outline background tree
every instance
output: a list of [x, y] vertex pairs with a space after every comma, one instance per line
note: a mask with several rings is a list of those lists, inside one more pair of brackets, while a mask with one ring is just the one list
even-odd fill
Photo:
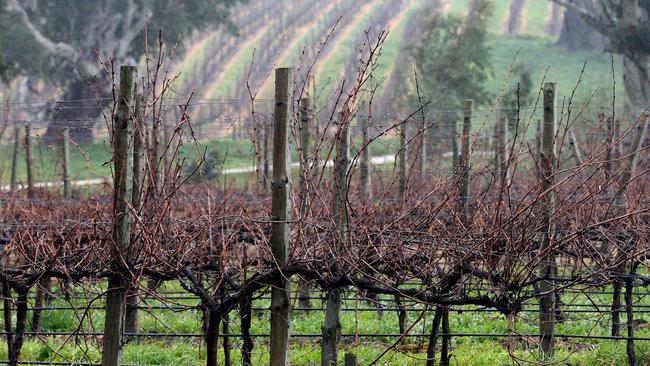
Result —
[[[457, 121], [465, 99], [474, 99], [476, 105], [483, 105], [491, 99], [491, 94], [486, 90], [485, 83], [489, 76], [491, 51], [486, 42], [487, 34], [487, 23], [492, 13], [492, 0], [472, 0], [468, 14], [464, 19], [454, 15], [445, 15], [440, 12], [438, 4], [434, 4], [420, 13], [421, 30], [410, 45], [410, 54], [418, 71], [420, 88], [423, 99], [431, 102], [431, 110], [445, 111], [438, 116], [439, 124], [430, 129], [431, 134], [440, 133], [439, 128], [446, 128], [442, 133], [449, 135], [454, 134], [453, 123]], [[447, 149], [452, 146], [442, 147]]]
[[[0, 0], [0, 40], [6, 47], [0, 66], [0, 73], [6, 80], [18, 75], [37, 76], [62, 88], [61, 99], [80, 101], [70, 105], [62, 102], [49, 118], [60, 127], [60, 121], [75, 121], [74, 125], [70, 125], [73, 138], [79, 142], [89, 142], [92, 138], [92, 127], [98, 114], [94, 95], [88, 85], [88, 80], [96, 84], [95, 89], [102, 93], [108, 93], [109, 84], [101, 74], [105, 66], [100, 63], [114, 60], [119, 63], [139, 60], [144, 54], [143, 30], [146, 26], [156, 31], [163, 29], [163, 42], [174, 44], [181, 34], [225, 24], [234, 29], [229, 20], [230, 8], [240, 0], [106, 0], [102, 1], [38, 0]], [[49, 128], [46, 136], [57, 137], [53, 130]]]
[[[572, 8], [568, 8], [565, 12], [563, 22], [558, 41], [558, 44], [570, 51], [585, 50], [602, 49], [604, 45], [603, 36], [587, 24], [584, 21], [576, 10]], [[576, 2], [593, 13], [597, 10], [594, 5], [594, 0], [580, 0]]]
[[624, 85], [628, 101], [631, 106], [643, 108], [650, 104], [650, 36], [650, 22], [648, 18], [650, 11], [650, 0], [595, 0], [595, 10], [585, 7], [580, 0], [552, 0], [579, 14], [583, 21], [602, 35], [606, 40], [606, 50], [622, 55], [623, 63], [623, 75]]
[[491, 16], [492, 4], [491, 0], [472, 0], [471, 10], [465, 19], [459, 17], [455, 15], [444, 15], [435, 8], [422, 11], [422, 34], [413, 40], [410, 48], [410, 52], [421, 78], [420, 82], [424, 96], [432, 102], [432, 109], [461, 109], [465, 99], [470, 98], [474, 99], [477, 104], [483, 104], [491, 98], [484, 85], [489, 75], [490, 61], [491, 52], [486, 42], [487, 32], [487, 22]]

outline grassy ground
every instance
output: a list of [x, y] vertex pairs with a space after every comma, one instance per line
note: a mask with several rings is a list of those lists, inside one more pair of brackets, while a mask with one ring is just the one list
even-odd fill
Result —
[[[124, 362], [153, 365], [201, 365], [206, 354], [201, 339], [187, 337], [172, 339], [151, 338], [128, 342], [124, 352]], [[616, 341], [557, 338], [556, 365], [615, 365], [626, 364], [625, 341]], [[40, 340], [30, 339], [26, 342], [22, 359], [36, 361], [98, 361], [100, 357], [98, 341], [91, 337], [64, 341], [63, 337], [41, 337]], [[513, 363], [507, 348], [507, 337], [455, 337], [452, 341], [452, 364], [465, 365], [509, 365]], [[373, 309], [369, 303], [355, 300], [352, 292], [342, 308], [350, 310], [342, 313], [342, 334], [360, 334], [397, 334], [397, 317], [394, 311], [384, 311], [381, 316], [375, 310], [355, 312], [351, 309]], [[297, 365], [317, 365], [321, 356], [317, 337], [304, 338], [299, 335], [319, 334], [323, 319], [323, 311], [304, 312], [295, 311], [292, 316], [292, 332], [294, 336], [290, 351], [291, 363]], [[149, 333], [200, 333], [201, 325], [200, 312], [194, 309], [184, 311], [156, 310], [141, 311], [141, 331]], [[503, 316], [493, 312], [474, 312], [469, 306], [462, 312], [452, 311], [450, 318], [452, 333], [507, 334], [507, 322]], [[557, 334], [609, 335], [609, 316], [583, 313], [565, 313], [566, 320], [557, 326]], [[388, 352], [378, 360], [377, 365], [424, 365], [426, 338], [411, 337], [406, 344]], [[396, 341], [396, 337], [360, 338], [356, 344], [353, 337], [344, 337], [341, 352], [355, 352], [362, 365], [368, 364]], [[48, 310], [43, 313], [42, 331], [74, 331], [86, 305], [85, 300], [76, 300], [72, 303], [80, 308], [76, 311], [64, 310]], [[268, 334], [269, 328], [268, 310], [269, 299], [261, 299], [253, 303], [252, 334]], [[535, 338], [521, 338], [513, 342], [513, 354], [523, 362], [539, 362]], [[535, 333], [537, 329], [536, 307], [532, 304], [516, 318], [516, 331], [520, 333]], [[90, 310], [84, 323], [84, 329], [89, 332], [103, 330], [103, 310]], [[268, 351], [267, 338], [255, 337], [254, 363], [261, 366], [267, 363]], [[636, 351], [641, 365], [650, 364], [650, 344], [638, 340]], [[413, 328], [410, 334], [428, 334], [433, 313], [429, 312]], [[563, 295], [563, 301], [585, 305], [579, 309], [587, 309], [588, 301], [585, 295]], [[591, 293], [589, 297], [596, 303], [607, 304], [610, 296]], [[234, 364], [238, 364], [240, 339], [232, 338]], [[235, 311], [231, 316], [231, 334], [240, 333]], [[421, 305], [412, 307], [418, 311], [409, 312], [409, 325], [420, 315]], [[650, 337], [649, 328], [637, 329], [637, 337]], [[647, 297], [637, 296], [638, 305], [650, 305]], [[178, 299], [177, 303], [189, 305], [197, 304], [196, 300]], [[0, 345], [0, 358], [6, 359], [6, 344]], [[156, 301], [145, 298], [145, 306], [161, 305]], [[52, 302], [52, 306], [71, 305], [59, 299]], [[323, 305], [320, 300], [314, 300], [313, 305], [318, 308]], [[96, 301], [92, 306], [103, 307], [102, 301]], [[179, 290], [178, 286], [168, 285], [169, 290]], [[643, 319], [645, 314], [637, 314], [637, 319]], [[390, 307], [390, 298], [383, 298]]]

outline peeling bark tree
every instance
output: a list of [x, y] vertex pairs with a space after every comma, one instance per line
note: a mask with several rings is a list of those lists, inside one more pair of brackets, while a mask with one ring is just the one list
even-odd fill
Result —
[[650, 12], [650, 1], [642, 0], [595, 0], [596, 11], [591, 10], [583, 5], [581, 0], [553, 0], [553, 1], [570, 9], [578, 14], [584, 22], [601, 34], [607, 41], [606, 49], [621, 55], [623, 59], [623, 75], [624, 85], [629, 104], [634, 107], [646, 108], [650, 101], [650, 38], [646, 35], [650, 34], [650, 23], [647, 19]]
[[[568, 8], [565, 13], [563, 22], [559, 37], [558, 44], [570, 51], [585, 50], [600, 50], [604, 47], [603, 36], [594, 29], [584, 22], [579, 13], [574, 8]], [[593, 0], [580, 0], [576, 2], [593, 13], [596, 11]]]
[[[63, 91], [60, 99], [77, 101], [72, 105], [63, 103], [48, 116], [53, 122], [44, 137], [51, 142], [61, 139], [60, 128], [71, 127], [71, 139], [77, 142], [88, 142], [92, 137], [92, 128], [99, 113], [96, 97], [109, 96], [110, 83], [101, 75], [104, 68], [109, 66], [101, 63], [110, 61], [135, 63], [145, 52], [143, 33], [145, 26], [156, 33], [162, 29], [164, 43], [175, 43], [183, 33], [188, 33], [196, 29], [208, 29], [212, 25], [228, 23], [230, 8], [240, 0], [189, 0], [185, 1], [153, 0], [128, 0], [82, 1], [56, 0], [44, 1], [0, 0], [0, 19], [9, 18], [15, 22], [15, 27], [0, 27], [0, 39], [9, 36], [5, 32], [25, 34], [29, 42], [18, 44], [29, 49], [4, 50], [11, 55], [13, 63], [19, 65], [11, 69], [12, 75], [2, 75], [6, 78], [20, 74], [34, 75], [61, 87]], [[42, 60], [39, 64], [33, 61], [33, 53], [42, 55]], [[95, 95], [86, 81], [94, 82]], [[68, 122], [69, 126], [62, 126], [61, 120]]]

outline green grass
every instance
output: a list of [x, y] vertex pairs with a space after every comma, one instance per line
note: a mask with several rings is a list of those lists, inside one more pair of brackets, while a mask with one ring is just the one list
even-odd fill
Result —
[[[200, 365], [204, 363], [205, 349], [201, 339], [187, 338], [168, 339], [152, 338], [128, 342], [124, 350], [124, 362], [154, 365]], [[558, 338], [556, 360], [562, 365], [624, 365], [626, 358], [624, 341], [569, 339]], [[28, 339], [23, 350], [23, 359], [37, 361], [98, 361], [100, 357], [99, 342], [93, 338], [64, 341], [63, 337], [44, 337], [40, 340]], [[456, 337], [452, 339], [452, 355], [457, 365], [511, 365], [512, 361], [508, 352], [507, 337]], [[200, 333], [201, 325], [200, 312], [195, 309], [176, 311], [154, 309], [140, 312], [141, 331], [157, 333]], [[397, 333], [397, 317], [395, 311], [384, 311], [381, 317], [374, 311], [353, 312], [348, 311], [341, 313], [342, 334], [367, 333]], [[472, 312], [468, 308], [463, 312], [451, 311], [450, 322], [452, 333], [507, 333], [506, 319], [495, 312]], [[557, 326], [557, 334], [607, 335], [609, 331], [609, 317], [578, 313], [565, 313], [566, 320]], [[396, 341], [393, 337], [361, 338], [357, 345], [351, 338], [343, 338], [341, 345], [341, 359], [344, 352], [357, 352], [360, 364], [368, 364]], [[42, 331], [73, 331], [78, 323], [78, 317], [83, 314], [85, 302], [80, 298], [72, 302], [80, 308], [76, 311], [49, 310], [43, 312]], [[402, 351], [389, 351], [379, 360], [378, 365], [424, 365], [426, 339], [411, 337], [407, 343], [421, 346]], [[291, 363], [297, 365], [317, 365], [321, 356], [317, 338], [293, 338], [290, 350]], [[291, 334], [320, 334], [323, 317], [323, 311], [297, 312], [292, 313]], [[538, 351], [534, 342], [517, 339], [512, 345], [514, 354], [521, 360], [538, 363]], [[531, 304], [524, 308], [533, 311], [520, 313], [517, 318], [516, 331], [520, 333], [535, 333], [537, 329], [536, 307]], [[269, 311], [255, 309], [252, 320], [252, 334], [269, 334]], [[254, 365], [267, 365], [268, 339], [255, 337]], [[103, 324], [103, 310], [92, 310], [82, 327], [88, 331], [101, 331]], [[650, 342], [637, 341], [636, 351], [641, 365], [650, 363]], [[433, 314], [429, 312], [412, 330], [411, 334], [428, 334]], [[564, 302], [588, 305], [589, 301], [585, 295], [564, 294]], [[344, 303], [343, 308], [372, 308], [368, 302], [348, 300]], [[240, 340], [236, 338], [231, 341], [233, 363], [238, 365]], [[237, 312], [233, 312], [230, 319], [231, 333], [239, 333]], [[606, 304], [610, 299], [609, 295], [589, 294], [590, 298], [597, 303]], [[268, 309], [270, 303], [268, 299], [254, 300], [253, 308]], [[650, 337], [650, 330], [641, 327], [635, 334], [640, 337]], [[638, 296], [635, 300], [638, 305], [650, 305], [648, 297]], [[167, 291], [177, 291], [181, 287], [172, 282], [164, 285]], [[3, 342], [0, 346], [0, 358], [7, 359], [6, 346]], [[409, 312], [409, 324], [419, 316], [419, 311]], [[181, 304], [196, 305], [198, 300], [175, 300]], [[50, 305], [63, 306], [67, 304], [63, 299], [55, 299]], [[161, 303], [150, 298], [144, 304], [155, 306]], [[311, 300], [314, 307], [323, 306], [319, 300]], [[100, 299], [93, 306], [104, 306]], [[645, 314], [638, 313], [637, 319], [645, 318]], [[422, 304], [412, 308], [422, 310]], [[355, 297], [352, 292], [347, 297]]]
[[[548, 66], [548, 73], [545, 80], [558, 82], [558, 101], [570, 95], [579, 78], [584, 62], [587, 62], [581, 86], [575, 95], [579, 100], [584, 101], [595, 92], [611, 96], [612, 79], [611, 60], [608, 55], [597, 51], [568, 52], [556, 46], [554, 38], [544, 37], [501, 35], [497, 37], [491, 37], [489, 42], [492, 52], [493, 77], [487, 83], [488, 90], [495, 92], [499, 91], [507, 77], [509, 68], [518, 49], [521, 49], [516, 62], [523, 65], [530, 71], [535, 89], [541, 82]], [[615, 57], [615, 68], [620, 94], [622, 82], [619, 57]]]

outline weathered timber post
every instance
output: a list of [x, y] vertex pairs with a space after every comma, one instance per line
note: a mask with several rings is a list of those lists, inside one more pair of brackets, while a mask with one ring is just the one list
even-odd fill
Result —
[[645, 112], [637, 119], [637, 124], [636, 131], [633, 137], [627, 159], [623, 163], [623, 168], [622, 173], [619, 179], [618, 190], [615, 195], [614, 198], [615, 205], [619, 206], [619, 207], [623, 205], [626, 191], [636, 168], [639, 158], [639, 154], [643, 146], [648, 130], [648, 125], [650, 121], [650, 115], [646, 114], [649, 112]]
[[[133, 130], [134, 95], [134, 82], [136, 71], [136, 66], [121, 66], [120, 72], [119, 103], [113, 126], [114, 183], [113, 204], [114, 223], [113, 228], [113, 241], [111, 245], [111, 251], [116, 258], [127, 252], [130, 244], [131, 224], [131, 215], [130, 208], [132, 204]], [[120, 365], [122, 352], [125, 308], [126, 281], [122, 275], [123, 269], [117, 264], [112, 267], [113, 274], [109, 277], [106, 301], [105, 321], [102, 350], [102, 366], [115, 366]]]
[[25, 152], [27, 180], [28, 192], [27, 192], [30, 199], [34, 197], [35, 193], [34, 181], [33, 164], [33, 143], [31, 133], [31, 126], [28, 121], [25, 125]]
[[[468, 215], [467, 205], [469, 194], [471, 160], [470, 153], [470, 137], [472, 121], [472, 116], [473, 100], [467, 99], [464, 104], [463, 123], [461, 139], [460, 154], [458, 158], [458, 165], [456, 171], [459, 176], [459, 192], [456, 211], [463, 225], [467, 225]], [[449, 350], [451, 343], [449, 320], [449, 310], [448, 306], [438, 306], [436, 313], [440, 312], [440, 319], [442, 327], [441, 355], [440, 360], [441, 366], [449, 366]]]
[[[347, 211], [346, 207], [347, 197], [347, 175], [350, 161], [349, 154], [349, 114], [342, 110], [337, 133], [336, 146], [336, 155], [334, 163], [334, 186], [332, 210], [340, 241], [345, 242], [347, 235]], [[322, 333], [321, 356], [321, 366], [332, 366], [337, 365], [338, 348], [338, 344], [340, 336], [340, 314], [343, 290], [342, 288], [336, 288], [329, 291], [327, 297], [325, 318]], [[340, 270], [336, 264], [332, 272], [338, 275]], [[334, 252], [338, 252], [343, 248], [337, 247]]]
[[[622, 172], [618, 181], [618, 189], [614, 196], [614, 205], [616, 210], [622, 214], [624, 210], [625, 196], [629, 183], [633, 176], [638, 162], [639, 154], [643, 146], [648, 129], [648, 124], [650, 121], [650, 116], [645, 112], [638, 117], [636, 131], [633, 138], [628, 154], [628, 158], [623, 161], [623, 165]], [[612, 312], [612, 336], [620, 336], [620, 320], [621, 302], [620, 298], [623, 285], [620, 278], [616, 278], [613, 285]], [[621, 276], [624, 274], [627, 258], [624, 259], [615, 271], [615, 275]], [[625, 256], [633, 242], [627, 242], [620, 256]], [[633, 345], [628, 350], [628, 357], [632, 360], [634, 350]]]
[[[404, 205], [406, 198], [407, 191], [408, 173], [407, 129], [406, 122], [399, 127], [400, 134], [400, 149], [398, 153], [399, 175], [398, 179], [399, 179], [398, 193], [401, 205]], [[400, 334], [405, 334], [406, 332], [407, 313], [405, 308], [401, 301], [401, 296], [397, 294], [394, 297], [397, 310], [398, 326]], [[401, 337], [400, 343], [406, 343], [406, 337]]]
[[504, 184], [507, 185], [509, 180], [507, 166], [509, 157], [507, 145], [508, 143], [508, 121], [507, 114], [502, 111], [495, 126], [495, 169], [497, 174], [497, 178]]
[[[137, 213], [141, 214], [141, 207], [142, 195], [144, 191], [145, 157], [145, 142], [146, 126], [143, 115], [143, 95], [138, 95], [135, 99], [135, 115], [133, 131], [134, 136], [133, 149], [132, 206]], [[139, 293], [138, 283], [133, 282], [128, 286], [126, 302], [125, 327], [125, 333], [137, 333], [139, 329], [139, 317], [138, 313]], [[141, 245], [139, 236], [135, 235], [132, 252], [135, 257], [139, 254]]]
[[399, 173], [398, 182], [398, 193], [402, 203], [405, 197], [407, 188], [408, 163], [407, 160], [407, 129], [406, 122], [399, 127], [400, 137], [400, 145], [398, 155], [398, 169], [399, 167], [398, 175]]
[[539, 265], [539, 276], [544, 279], [539, 282], [540, 302], [540, 341], [542, 358], [551, 358], [554, 354], [555, 314], [555, 307], [554, 278], [556, 274], [555, 254], [552, 248], [552, 240], [554, 233], [553, 217], [555, 210], [555, 192], [553, 188], [556, 160], [555, 134], [556, 130], [555, 107], [555, 93], [556, 83], [547, 81], [544, 86], [543, 104], [542, 149], [540, 156], [542, 185], [541, 186], [541, 202], [543, 206], [540, 214], [541, 222], [541, 235], [540, 254], [542, 259]]
[[[310, 155], [310, 137], [309, 122], [311, 118], [310, 101], [308, 97], [301, 99], [299, 131], [300, 141], [300, 164], [299, 185], [300, 203], [301, 207], [300, 211], [303, 218], [307, 216], [307, 210], [309, 206], [310, 178], [309, 170], [311, 166]], [[311, 293], [309, 283], [300, 276], [298, 283], [298, 296], [299, 306], [304, 309], [311, 309]]]
[[542, 154], [542, 120], [538, 119], [536, 124], [535, 145], [535, 151], [536, 155], [535, 162], [535, 173], [537, 178], [541, 180], [541, 174], [539, 168], [542, 164], [539, 158]]
[[264, 190], [267, 190], [268, 186], [269, 174], [270, 170], [269, 157], [269, 149], [270, 129], [271, 127], [267, 117], [264, 119], [264, 125], [262, 129], [263, 137], [263, 187]]
[[362, 196], [370, 202], [371, 196], [371, 189], [370, 166], [370, 153], [369, 136], [368, 132], [370, 121], [370, 117], [362, 121], [361, 131], [362, 131], [362, 145], [363, 150], [360, 152], [359, 169], [359, 189]]
[[428, 151], [427, 146], [428, 141], [427, 140], [427, 135], [426, 131], [427, 129], [425, 115], [423, 109], [422, 113], [422, 117], [420, 125], [419, 138], [419, 148], [420, 150], [419, 155], [420, 161], [419, 163], [420, 177], [423, 182], [426, 179], [427, 171], [427, 155]]
[[464, 104], [464, 108], [463, 127], [461, 139], [461, 153], [459, 159], [459, 166], [458, 173], [460, 177], [459, 186], [459, 193], [457, 211], [463, 223], [467, 222], [467, 205], [469, 190], [470, 176], [469, 178], [470, 164], [470, 138], [472, 119], [473, 100], [466, 100]]
[[[273, 151], [272, 204], [272, 226], [271, 243], [274, 259], [279, 266], [286, 264], [288, 259], [290, 243], [290, 229], [289, 224], [291, 209], [290, 160], [291, 156], [288, 147], [289, 126], [291, 98], [290, 84], [292, 69], [288, 68], [278, 68], [275, 72], [275, 97]], [[272, 287], [270, 330], [270, 366], [283, 366], [288, 365], [289, 321], [290, 311], [290, 282], [285, 278], [279, 275]]]
[[18, 158], [20, 147], [20, 128], [16, 125], [14, 131], [15, 132], [14, 145], [12, 160], [10, 188], [12, 192], [16, 189], [17, 181]]
[[344, 357], [344, 366], [358, 366], [358, 364], [356, 355], [355, 355], [351, 353], [346, 353]]
[[573, 155], [577, 166], [581, 166], [583, 164], [583, 160], [581, 150], [577, 139], [573, 130], [569, 130], [569, 142], [571, 149]]
[[460, 154], [459, 150], [458, 141], [457, 122], [455, 117], [449, 121], [450, 126], [449, 130], [450, 130], [451, 145], [452, 151], [452, 165], [455, 173], [459, 173], [458, 168], [459, 170], [460, 164]]
[[69, 128], [65, 128], [63, 132], [63, 174], [64, 196], [65, 199], [71, 199], [71, 192], [70, 169], [70, 137]]
[[[31, 125], [28, 121], [25, 125], [25, 152], [27, 176], [27, 184], [28, 188], [27, 195], [29, 199], [33, 199], [36, 193], [35, 189], [33, 165], [33, 145]], [[33, 332], [38, 333], [40, 330], [40, 324], [43, 302], [44, 292], [48, 290], [50, 281], [49, 278], [43, 277], [38, 282], [36, 286], [36, 291], [34, 305], [35, 309], [33, 312], [31, 326]]]

